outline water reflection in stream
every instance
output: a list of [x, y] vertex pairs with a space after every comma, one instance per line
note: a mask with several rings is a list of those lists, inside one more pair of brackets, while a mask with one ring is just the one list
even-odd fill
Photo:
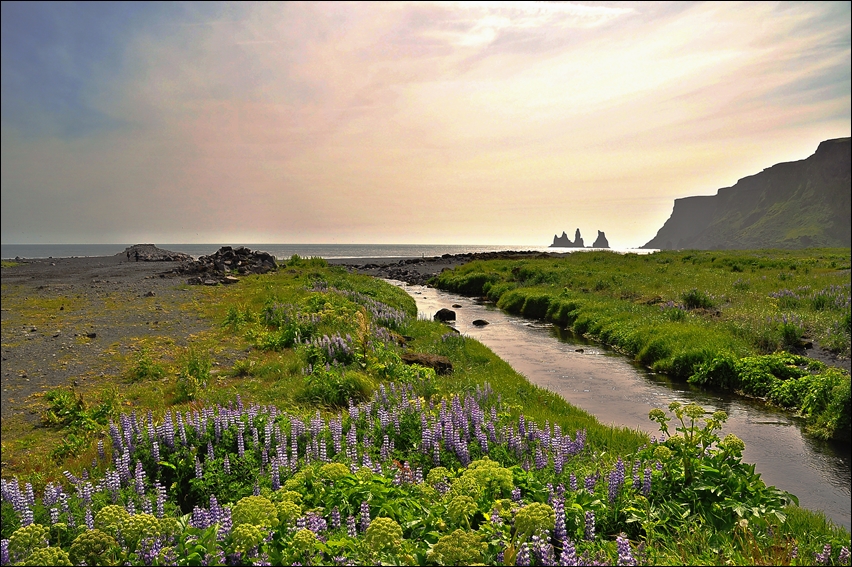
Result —
[[[595, 415], [601, 422], [644, 430], [650, 434], [660, 434], [648, 417], [649, 410], [655, 407], [665, 408], [671, 401], [695, 402], [712, 411], [723, 410], [730, 416], [721, 434], [734, 433], [747, 444], [743, 459], [754, 464], [765, 482], [795, 494], [803, 507], [822, 511], [836, 523], [850, 529], [850, 448], [835, 444], [819, 442], [804, 436], [801, 421], [787, 413], [779, 411], [747, 398], [708, 391], [649, 372], [626, 357], [578, 338], [551, 325], [505, 314], [491, 305], [481, 304], [469, 298], [425, 287], [392, 282], [404, 288], [416, 300], [419, 316], [431, 318], [438, 309], [458, 305], [454, 327], [464, 335], [477, 339], [535, 384], [558, 393], [571, 403]], [[478, 318], [489, 322], [488, 326], [478, 327], [471, 324]]]

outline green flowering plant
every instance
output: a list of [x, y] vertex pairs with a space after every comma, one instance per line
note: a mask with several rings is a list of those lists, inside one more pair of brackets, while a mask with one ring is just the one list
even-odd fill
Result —
[[67, 552], [58, 547], [42, 547], [32, 552], [22, 564], [29, 565], [69, 566], [73, 565]]
[[134, 548], [142, 540], [148, 538], [157, 538], [161, 533], [159, 520], [151, 514], [139, 513], [127, 517], [122, 523], [120, 527], [121, 535], [129, 547]]
[[447, 510], [448, 516], [456, 526], [470, 528], [470, 521], [478, 511], [478, 507], [474, 499], [468, 496], [455, 496], [449, 503]]
[[555, 514], [552, 507], [544, 503], [534, 502], [520, 509], [517, 513], [515, 519], [515, 541], [520, 542], [528, 539], [533, 535], [539, 534], [553, 530], [555, 523]]
[[234, 526], [238, 526], [242, 524], [250, 524], [263, 527], [274, 527], [278, 525], [279, 521], [278, 515], [280, 510], [267, 498], [260, 496], [248, 496], [239, 500], [232, 510], [232, 521]]
[[730, 532], [741, 519], [766, 527], [771, 522], [783, 523], [786, 518], [782, 508], [790, 502], [798, 503], [798, 498], [774, 487], [767, 487], [755, 470], [755, 466], [740, 461], [746, 444], [732, 433], [720, 440], [716, 432], [728, 418], [724, 411], [716, 411], [706, 419], [707, 412], [697, 404], [682, 405], [673, 401], [668, 407], [679, 423], [673, 436], [669, 429], [670, 417], [661, 409], [650, 410], [649, 418], [657, 422], [666, 438], [663, 444], [649, 447], [640, 452], [639, 458], [658, 460], [663, 470], [656, 474], [655, 489], [649, 496], [650, 504], [680, 510], [683, 505], [688, 512], [670, 515], [670, 520], [687, 522], [701, 516], [715, 528], [711, 539], [722, 541], [720, 534]]
[[321, 466], [318, 473], [319, 477], [326, 480], [335, 481], [350, 475], [351, 474], [348, 467], [341, 463], [328, 463]]
[[234, 550], [243, 553], [247, 552], [257, 546], [263, 541], [267, 534], [266, 529], [262, 526], [249, 523], [242, 523], [233, 528], [231, 535]]
[[10, 536], [8, 547], [10, 559], [13, 561], [22, 559], [28, 556], [37, 549], [48, 546], [48, 541], [49, 529], [39, 524], [33, 523], [27, 526], [19, 528]]
[[487, 548], [478, 533], [457, 529], [450, 534], [441, 537], [432, 547], [427, 556], [430, 560], [442, 565], [473, 565], [482, 561], [482, 553]]
[[115, 505], [107, 505], [102, 508], [95, 514], [94, 521], [94, 527], [116, 538], [118, 529], [129, 516], [129, 514], [123, 506]]
[[402, 527], [391, 518], [379, 517], [372, 521], [365, 534], [365, 540], [372, 549], [377, 552], [386, 552], [393, 553], [398, 551], [402, 543], [403, 537]]
[[280, 527], [290, 527], [294, 526], [297, 519], [301, 516], [302, 512], [301, 508], [295, 501], [285, 500], [275, 504]]
[[499, 497], [509, 495], [514, 487], [512, 471], [501, 466], [498, 462], [490, 460], [486, 458], [472, 462], [464, 471], [461, 478], [472, 478], [480, 488], [481, 492], [492, 500]]
[[71, 545], [69, 557], [74, 564], [79, 564], [84, 563], [89, 566], [110, 565], [113, 561], [115, 553], [118, 551], [118, 544], [114, 537], [101, 530], [96, 528], [91, 530], [87, 530], [83, 532], [75, 538]]

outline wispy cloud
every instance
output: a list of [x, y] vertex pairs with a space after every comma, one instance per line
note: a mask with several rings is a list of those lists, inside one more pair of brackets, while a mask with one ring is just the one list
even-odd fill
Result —
[[[668, 217], [673, 198], [713, 191], [779, 161], [805, 158], [825, 138], [850, 135], [850, 31], [848, 3], [769, 4], [416, 2], [380, 4], [293, 3], [149, 5], [120, 9], [103, 19], [79, 5], [3, 5], [3, 241], [43, 239], [128, 241], [149, 230], [150, 240], [218, 240], [254, 236], [266, 241], [392, 241], [547, 242], [551, 233], [580, 227], [586, 234], [602, 228], [615, 246], [642, 245]], [[55, 32], [34, 47], [31, 31], [46, 22]]]

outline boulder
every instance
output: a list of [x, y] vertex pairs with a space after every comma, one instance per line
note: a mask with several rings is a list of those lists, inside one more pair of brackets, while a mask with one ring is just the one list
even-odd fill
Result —
[[173, 273], [193, 276], [187, 280], [190, 285], [207, 284], [211, 280], [216, 283], [231, 284], [240, 280], [232, 274], [248, 275], [253, 274], [262, 274], [277, 270], [278, 266], [275, 257], [266, 252], [258, 251], [252, 251], [245, 247], [233, 248], [225, 245], [214, 254], [200, 257], [196, 260], [191, 260], [172, 270]]
[[443, 322], [452, 321], [456, 321], [456, 313], [449, 309], [443, 308], [436, 312], [434, 316], [434, 320]]
[[402, 354], [401, 359], [407, 364], [418, 364], [422, 366], [434, 369], [437, 374], [445, 375], [452, 373], [453, 369], [451, 361], [446, 357], [438, 355], [423, 353], [415, 353], [407, 352]]
[[485, 320], [479, 319], [472, 321], [472, 325], [479, 327], [483, 327], [489, 324], [489, 322]]

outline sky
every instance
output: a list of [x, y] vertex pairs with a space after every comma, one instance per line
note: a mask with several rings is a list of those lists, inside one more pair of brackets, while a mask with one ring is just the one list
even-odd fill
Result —
[[351, 3], [2, 3], [2, 8], [2, 105], [2, 243], [443, 243], [547, 246], [555, 235], [580, 229], [588, 245], [603, 230], [613, 248], [639, 247], [654, 237], [671, 213], [675, 198], [711, 194], [776, 163], [808, 158], [822, 140], [850, 136], [850, 2], [761, 3], [465, 2]]

